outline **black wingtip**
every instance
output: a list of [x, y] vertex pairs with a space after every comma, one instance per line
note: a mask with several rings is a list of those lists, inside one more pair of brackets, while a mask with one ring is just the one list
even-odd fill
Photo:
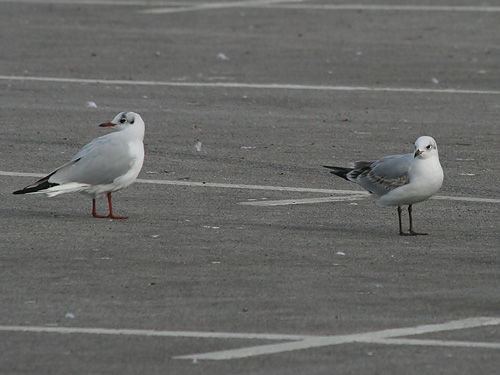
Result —
[[55, 183], [51, 183], [46, 180], [47, 179], [43, 179], [38, 181], [34, 184], [26, 187], [20, 190], [14, 191], [13, 194], [17, 195], [21, 194], [25, 194], [34, 193], [43, 190], [49, 189], [49, 188], [54, 186], [58, 186], [60, 184]]
[[324, 165], [323, 167], [332, 170], [329, 172], [344, 179], [349, 180], [347, 174], [353, 170], [352, 168], [345, 168], [341, 167], [329, 166]]

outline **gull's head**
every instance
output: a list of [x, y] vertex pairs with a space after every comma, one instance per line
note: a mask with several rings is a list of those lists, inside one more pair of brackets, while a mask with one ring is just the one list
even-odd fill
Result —
[[438, 150], [436, 141], [432, 137], [428, 136], [421, 136], [416, 140], [415, 144], [415, 148], [414, 157], [416, 158], [425, 159], [433, 157], [438, 157]]
[[115, 130], [118, 131], [127, 129], [136, 128], [143, 131], [144, 127], [144, 123], [140, 115], [136, 113], [132, 112], [122, 112], [115, 116], [115, 117], [111, 122], [105, 123], [98, 125], [101, 127], [111, 127]]

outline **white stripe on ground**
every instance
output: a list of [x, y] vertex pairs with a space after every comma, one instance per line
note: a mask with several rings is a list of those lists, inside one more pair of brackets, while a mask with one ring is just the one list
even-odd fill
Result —
[[463, 341], [447, 340], [432, 340], [410, 339], [395, 339], [389, 338], [391, 339], [382, 339], [364, 340], [361, 342], [367, 343], [371, 343], [389, 345], [405, 345], [428, 346], [458, 347], [471, 348], [479, 348], [496, 349], [500, 349], [500, 343], [488, 342]]
[[[487, 326], [500, 324], [500, 318], [488, 318], [480, 317], [460, 320], [439, 324], [424, 325], [415, 327], [392, 329], [357, 334], [333, 336], [321, 336], [293, 342], [263, 345], [246, 348], [180, 356], [174, 358], [180, 359], [207, 360], [224, 360], [249, 357], [268, 354], [272, 354], [341, 344], [345, 343], [364, 342], [370, 342], [385, 341], [385, 339], [401, 336], [406, 336], [454, 330]], [[431, 340], [435, 342], [439, 340]]]
[[86, 79], [55, 77], [15, 76], [10, 76], [0, 75], [0, 80], [21, 81], [67, 83], [90, 84], [153, 86], [188, 87], [193, 87], [198, 88], [202, 87], [213, 88], [226, 88], [265, 89], [290, 90], [340, 91], [347, 91], [387, 92], [391, 93], [394, 92], [449, 94], [486, 95], [500, 95], [500, 90], [449, 89], [418, 88], [398, 87], [378, 87], [356, 86], [338, 86], [316, 85], [285, 84], [271, 83], [260, 83], [212, 82], [178, 82], [172, 81], [116, 80], [94, 79]]
[[500, 6], [471, 6], [423, 5], [394, 5], [344, 4], [281, 4], [283, 5], [275, 6], [271, 5], [267, 7], [278, 8], [313, 10], [326, 10], [341, 11], [345, 10], [366, 11], [391, 11], [422, 12], [420, 11], [429, 12], [500, 12]]
[[276, 191], [299, 192], [324, 193], [329, 194], [357, 194], [363, 196], [367, 196], [369, 193], [362, 191], [341, 190], [333, 189], [304, 188], [296, 187], [273, 186], [263, 185], [253, 185], [237, 184], [219, 183], [184, 181], [156, 180], [137, 179], [136, 182], [143, 183], [155, 184], [176, 185], [181, 186], [204, 187], [223, 188], [255, 190]]
[[[500, 7], [496, 6], [492, 6], [430, 5], [394, 5], [372, 4], [313, 4], [303, 3], [303, 0], [267, 0], [262, 1], [240, 1], [241, 7], [264, 8], [284, 8], [314, 10], [332, 10], [337, 11], [348, 10], [377, 11], [412, 11], [441, 12], [500, 12]], [[238, 6], [239, 2], [216, 3], [218, 6], [202, 1], [190, 1], [192, 6], [186, 7], [186, 1], [145, 0], [0, 0], [0, 3], [50, 4], [54, 4], [77, 5], [81, 6], [88, 5], [138, 6], [145, 7], [184, 7], [187, 11], [194, 10], [200, 10], [213, 8], [218, 9]], [[223, 6], [226, 4], [232, 4], [229, 6]]]
[[468, 202], [495, 203], [500, 203], [500, 199], [488, 198], [467, 197], [463, 197], [443, 196], [434, 196], [429, 199], [443, 200], [464, 201]]
[[[331, 189], [307, 188], [278, 186], [256, 185], [218, 183], [186, 181], [157, 180], [137, 179], [135, 182], [147, 184], [170, 185], [177, 186], [200, 187], [225, 188], [236, 189], [274, 191], [297, 192], [335, 194], [344, 194], [349, 196], [354, 195], [362, 197], [370, 196], [368, 192], [363, 191]], [[434, 196], [429, 199], [460, 201], [483, 203], [500, 203], [500, 199], [475, 197]], [[26, 177], [41, 178], [48, 174], [3, 171], [0, 171], [0, 175], [16, 177]], [[336, 201], [337, 197], [312, 198], [315, 199], [325, 199], [326, 202]], [[337, 200], [353, 200], [353, 199], [343, 197]], [[313, 201], [309, 203], [320, 203]]]
[[341, 196], [330, 197], [310, 198], [298, 199], [276, 200], [256, 201], [242, 202], [238, 203], [241, 205], [260, 206], [275, 206], [292, 205], [307, 204], [322, 203], [342, 201], [350, 201], [363, 199], [366, 197], [359, 194], [355, 195]]
[[[50, 4], [73, 5], [83, 6], [88, 5], [101, 5], [106, 6], [110, 5], [117, 6], [140, 6], [145, 7], [160, 6], [164, 7], [169, 6], [185, 6], [186, 2], [184, 1], [173, 1], [151, 0], [82, 0], [0, 0], [0, 3], [10, 3], [33, 4]], [[202, 2], [198, 2], [192, 1], [193, 4], [205, 4]]]
[[303, 0], [251, 0], [247, 1], [220, 2], [206, 3], [200, 3], [182, 7], [153, 8], [141, 11], [138, 13], [151, 14], [164, 14], [184, 12], [193, 11], [205, 10], [224, 9], [230, 8], [253, 7], [266, 7], [270, 5], [280, 4], [281, 3], [300, 2]]
[[251, 339], [274, 340], [301, 340], [308, 339], [316, 336], [304, 335], [297, 335], [257, 333], [240, 333], [218, 332], [188, 331], [171, 331], [155, 330], [133, 329], [118, 329], [96, 328], [64, 327], [36, 326], [0, 326], [0, 331], [9, 332], [22, 332], [45, 333], [74, 334], [112, 335], [136, 336], [155, 337], [180, 337], [203, 338], [236, 339]]
[[435, 340], [426, 340], [402, 338], [398, 339], [397, 337], [481, 327], [500, 324], [500, 318], [490, 317], [478, 317], [452, 321], [445, 323], [424, 325], [413, 327], [391, 329], [362, 333], [344, 335], [324, 336], [280, 334], [262, 333], [240, 333], [193, 331], [172, 331], [141, 329], [120, 329], [73, 327], [29, 326], [0, 326], [0, 332], [46, 333], [59, 334], [77, 334], [158, 337], [177, 337], [200, 338], [231, 339], [293, 340], [292, 342], [280, 343], [207, 353], [186, 355], [174, 357], [178, 359], [209, 360], [222, 360], [251, 357], [255, 356], [321, 347], [346, 343], [366, 343], [398, 345], [445, 346], [475, 348], [483, 348], [500, 349], [500, 343], [469, 342], [465, 341]]

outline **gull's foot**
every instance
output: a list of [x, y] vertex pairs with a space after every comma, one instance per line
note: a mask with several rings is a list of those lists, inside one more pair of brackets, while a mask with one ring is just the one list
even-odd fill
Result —
[[97, 218], [101, 218], [118, 219], [127, 219], [128, 217], [121, 216], [117, 216], [113, 214], [108, 214], [107, 216], [95, 214], [93, 214], [93, 217]]
[[400, 232], [400, 235], [405, 236], [411, 236], [424, 235], [428, 235], [428, 233], [422, 233], [416, 232], [412, 230], [411, 231], [405, 232]]
[[111, 215], [106, 216], [111, 219], [128, 219], [128, 217], [121, 216]]

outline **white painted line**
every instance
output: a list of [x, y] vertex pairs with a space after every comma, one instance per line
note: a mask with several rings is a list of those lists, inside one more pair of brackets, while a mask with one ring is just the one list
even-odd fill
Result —
[[432, 340], [410, 339], [397, 338], [395, 339], [390, 338], [388, 339], [375, 339], [371, 340], [367, 339], [359, 342], [380, 344], [389, 345], [405, 345], [428, 346], [458, 347], [471, 348], [481, 348], [496, 349], [500, 349], [500, 343], [486, 342], [443, 340]]
[[408, 12], [413, 11], [424, 12], [500, 12], [500, 7], [496, 6], [460, 6], [446, 5], [442, 6], [438, 5], [385, 5], [353, 4], [282, 4], [284, 5], [275, 6], [271, 5], [267, 7], [278, 8], [313, 10], [327, 10], [342, 11], [346, 10], [367, 11], [404, 11]]
[[264, 7], [275, 4], [295, 2], [300, 2], [303, 0], [250, 0], [246, 1], [220, 2], [192, 4], [191, 6], [187, 6], [175, 8], [170, 7], [166, 8], [154, 8], [141, 11], [138, 13], [151, 14], [164, 14], [184, 12], [193, 11], [205, 10], [222, 9], [232, 8], [251, 7]]
[[341, 344], [356, 341], [348, 336], [338, 336], [336, 340], [320, 337], [314, 339], [297, 341], [278, 344], [261, 345], [257, 346], [230, 350], [178, 356], [172, 357], [175, 359], [203, 360], [225, 360], [246, 358], [263, 355], [267, 355], [305, 349]]
[[[137, 179], [137, 183], [165, 185], [197, 187], [227, 188], [234, 189], [273, 191], [298, 192], [336, 194], [355, 195], [360, 197], [365, 197], [370, 195], [365, 191], [330, 189], [306, 188], [278, 186], [234, 184], [187, 181], [157, 180]], [[462, 201], [482, 203], [500, 203], [500, 199], [473, 197], [436, 196], [429, 198], [431, 199], [457, 201]], [[25, 177], [41, 178], [48, 174], [2, 171], [0, 171], [0, 176]], [[323, 199], [327, 202], [335, 201], [334, 197], [325, 197], [317, 199]], [[310, 202], [313, 203], [320, 203], [318, 202]], [[340, 199], [344, 200], [345, 198]]]
[[366, 198], [368, 195], [365, 196], [358, 194], [354, 195], [341, 196], [329, 197], [312, 198], [296, 199], [276, 200], [260, 201], [240, 202], [239, 205], [262, 206], [275, 206], [294, 205], [305, 204], [324, 203], [328, 202], [349, 201], [358, 200]]
[[470, 318], [446, 322], [446, 323], [422, 325], [414, 327], [389, 329], [380, 331], [371, 332], [367, 334], [363, 334], [365, 338], [389, 338], [415, 335], [447, 331], [481, 327], [493, 325], [500, 325], [500, 317], [476, 317], [474, 318]]
[[354, 92], [358, 91], [375, 92], [401, 93], [403, 92], [412, 93], [447, 94], [486, 95], [500, 95], [500, 90], [446, 89], [418, 88], [392, 87], [345, 86], [311, 85], [289, 84], [255, 83], [217, 82], [176, 82], [172, 81], [118, 80], [92, 79], [86, 79], [55, 77], [15, 76], [0, 75], [0, 80], [15, 81], [49, 82], [60, 83], [94, 84], [117, 85], [148, 86], [157, 86], [207, 88], [220, 88], [237, 89], [241, 88], [250, 89], [300, 90], [325, 91], [335, 91]]
[[[237, 189], [256, 190], [275, 191], [298, 192], [316, 193], [335, 194], [357, 194], [361, 196], [367, 196], [368, 192], [362, 191], [343, 190], [331, 189], [305, 188], [293, 187], [258, 185], [232, 184], [188, 181], [158, 180], [138, 179], [134, 182], [148, 184], [171, 185], [177, 186], [200, 187], [226, 188]], [[4, 171], [0, 171], [0, 176], [27, 177], [41, 178], [46, 176], [47, 174]]]
[[[175, 1], [147, 0], [148, 1], [140, 0], [0, 0], [0, 3], [14, 3], [37, 4], [49, 4], [72, 5], [76, 5], [80, 6], [87, 5], [100, 5], [127, 6], [145, 6], [149, 7], [154, 6], [183, 6], [187, 3], [179, 1]], [[193, 1], [194, 5], [196, 3]]]
[[4, 176], [21, 177], [27, 177], [40, 178], [44, 177], [49, 173], [44, 174], [36, 173], [32, 173], [16, 172], [4, 171], [0, 171], [0, 175]]
[[[433, 333], [445, 331], [496, 325], [500, 325], [500, 318], [491, 318], [479, 317], [448, 322], [441, 324], [424, 325], [415, 327], [392, 329], [357, 334], [333, 336], [320, 336], [299, 341], [283, 343], [256, 346], [252, 347], [198, 354], [185, 355], [176, 357], [178, 359], [215, 360], [224, 360], [250, 357], [255, 356], [279, 353], [297, 350], [301, 350], [340, 344], [357, 342], [388, 343], [385, 339], [401, 336], [407, 336], [428, 333]], [[405, 344], [406, 338], [402, 343]], [[428, 340], [435, 342], [436, 340]]]
[[[240, 202], [239, 205], [260, 206], [278, 206], [293, 205], [306, 204], [323, 203], [332, 202], [351, 201], [363, 199], [369, 197], [369, 193], [365, 193], [365, 196], [361, 195], [362, 192], [353, 191], [350, 193], [358, 193], [355, 195], [329, 197], [312, 198], [296, 199], [273, 200], [259, 201]], [[500, 199], [485, 198], [465, 197], [441, 196], [434, 196], [429, 199], [441, 200], [460, 201], [480, 203], [500, 203]]]
[[[147, 7], [160, 6], [163, 8], [153, 9], [148, 9], [142, 13], [158, 14], [210, 9], [219, 9], [239, 7], [264, 7], [275, 4], [284, 3], [292, 3], [301, 2], [304, 0], [257, 0], [225, 2], [219, 2], [215, 3], [200, 1], [195, 1], [191, 0], [182, 2], [180, 1], [142, 0], [0, 0], [0, 3], [15, 3], [38, 4], [52, 4], [75, 5], [97, 5], [130, 6], [136, 6]], [[185, 4], [191, 4], [188, 6]]]
[[304, 188], [294, 187], [275, 186], [263, 185], [255, 185], [235, 184], [219, 183], [184, 181], [158, 180], [153, 180], [137, 179], [136, 182], [153, 184], [176, 185], [180, 186], [205, 187], [239, 189], [256, 190], [275, 191], [298, 192], [323, 193], [330, 194], [357, 194], [361, 196], [367, 196], [369, 193], [362, 191], [341, 190], [333, 189]]
[[304, 340], [316, 336], [302, 335], [274, 334], [242, 333], [215, 332], [193, 331], [171, 331], [155, 330], [133, 329], [117, 329], [95, 328], [63, 327], [27, 326], [0, 326], [0, 332], [21, 332], [44, 333], [73, 334], [108, 335], [138, 336], [151, 337], [174, 337], [207, 338], [230, 339], [250, 339], [273, 340]]
[[174, 337], [197, 338], [233, 339], [290, 340], [289, 342], [255, 346], [244, 348], [206, 353], [177, 356], [176, 359], [219, 360], [242, 358], [314, 348], [347, 343], [371, 343], [389, 345], [451, 346], [456, 347], [500, 349], [500, 343], [493, 343], [441, 340], [426, 340], [402, 338], [398, 339], [397, 337], [481, 327], [500, 324], [500, 318], [492, 317], [479, 317], [452, 321], [441, 324], [434, 324], [412, 327], [391, 329], [362, 333], [344, 335], [328, 336], [298, 335], [285, 334], [255, 333], [208, 332], [200, 331], [176, 331], [137, 329], [117, 329], [73, 327], [29, 326], [0, 326], [0, 332], [46, 333], [55, 334], [79, 334], [104, 335], [154, 337]]
[[469, 202], [494, 203], [500, 203], [500, 199], [488, 198], [484, 198], [466, 197], [462, 197], [442, 196], [434, 196], [429, 199], [442, 200], [463, 201]]
[[[500, 12], [500, 7], [496, 6], [462, 6], [446, 5], [442, 6], [438, 5], [402, 5], [336, 4], [288, 4], [291, 3], [299, 3], [303, 0], [269, 0], [259, 1], [255, 0], [253, 1], [241, 1], [241, 7], [266, 8], [283, 8], [313, 10], [329, 10], [340, 11], [344, 10], [381, 11], [419, 11], [436, 12], [440, 11], [449, 12]], [[220, 9], [239, 6], [238, 2], [222, 3], [209, 3], [202, 1], [196, 1], [190, 0], [192, 6], [186, 7], [186, 2], [178, 1], [154, 0], [50, 0], [0, 0], [0, 3], [52, 4], [79, 5], [97, 5], [130, 6], [153, 7], [153, 6], [170, 7], [182, 7], [185, 11], [209, 9], [211, 8]], [[158, 13], [170, 13], [167, 8]], [[232, 4], [228, 6], [223, 6], [226, 4]], [[156, 13], [152, 11], [150, 13]]]

